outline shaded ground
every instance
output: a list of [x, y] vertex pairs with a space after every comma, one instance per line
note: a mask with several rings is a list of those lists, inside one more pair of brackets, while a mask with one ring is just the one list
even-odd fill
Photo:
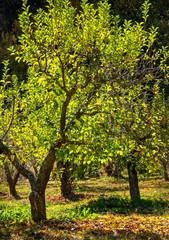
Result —
[[1, 223], [0, 228], [0, 239], [31, 239], [29, 240], [38, 239], [74, 239], [137, 239], [152, 239], [156, 240], [161, 239], [169, 239], [169, 218], [165, 219], [159, 218], [137, 218], [139, 217], [125, 218], [115, 217], [111, 215], [103, 217], [98, 220], [71, 220], [67, 221], [63, 220], [53, 220], [51, 219], [37, 225], [31, 222], [23, 222], [19, 224], [11, 224], [6, 225]]
[[169, 239], [169, 184], [161, 179], [141, 181], [140, 186], [142, 200], [138, 201], [130, 201], [129, 196], [128, 183], [122, 180], [116, 181], [110, 178], [104, 178], [100, 179], [94, 179], [78, 182], [76, 190], [70, 199], [65, 199], [60, 195], [57, 182], [50, 182], [46, 191], [47, 216], [49, 220], [37, 224], [33, 223], [30, 218], [30, 207], [28, 197], [29, 191], [28, 182], [22, 182], [18, 184], [18, 192], [23, 199], [16, 201], [7, 193], [6, 183], [0, 184], [0, 240], [35, 240], [46, 239], [44, 240], [63, 239], [90, 239], [97, 240], [106, 239], [135, 239], [139, 240], [152, 239], [156, 240], [165, 239]]

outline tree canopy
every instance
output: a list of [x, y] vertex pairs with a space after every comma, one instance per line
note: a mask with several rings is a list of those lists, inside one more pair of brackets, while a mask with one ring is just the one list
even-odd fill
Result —
[[[45, 200], [45, 191], [55, 160], [64, 162], [71, 161], [82, 155], [91, 161], [97, 157], [105, 160], [112, 156], [114, 149], [118, 151], [117, 155], [128, 156], [134, 148], [145, 148], [144, 154], [148, 154], [146, 149], [151, 149], [148, 145], [144, 145], [141, 140], [145, 138], [149, 143], [149, 136], [154, 143], [161, 142], [166, 147], [168, 142], [164, 144], [159, 136], [161, 132], [159, 128], [165, 109], [158, 101], [160, 98], [159, 83], [168, 80], [168, 67], [166, 63], [168, 56], [168, 50], [164, 48], [156, 50], [152, 47], [157, 35], [157, 29], [152, 27], [146, 31], [145, 25], [148, 15], [148, 1], [143, 5], [143, 22], [124, 21], [123, 27], [119, 25], [119, 18], [111, 14], [110, 7], [107, 1], [99, 2], [97, 10], [85, 0], [81, 4], [81, 11], [77, 13], [68, 0], [48, 0], [46, 11], [39, 9], [35, 15], [29, 12], [29, 7], [24, 0], [22, 11], [19, 20], [22, 31], [17, 49], [14, 45], [9, 48], [16, 60], [26, 62], [28, 69], [27, 73], [28, 78], [19, 85], [15, 74], [11, 78], [8, 74], [8, 62], [5, 62], [4, 74], [1, 83], [1, 89], [0, 122], [3, 127], [0, 130], [0, 150], [11, 161], [21, 174], [29, 180], [31, 187], [30, 199], [32, 212], [32, 216], [35, 221], [46, 219]], [[36, 178], [30, 167], [29, 162], [36, 160], [39, 172]], [[108, 136], [105, 130], [105, 125], [113, 131]], [[123, 139], [123, 134], [127, 141], [121, 141], [119, 150], [117, 148], [119, 139]], [[151, 100], [147, 98], [152, 91], [156, 97], [150, 95]], [[154, 155], [157, 150], [152, 148]], [[113, 118], [114, 123], [110, 125]]]

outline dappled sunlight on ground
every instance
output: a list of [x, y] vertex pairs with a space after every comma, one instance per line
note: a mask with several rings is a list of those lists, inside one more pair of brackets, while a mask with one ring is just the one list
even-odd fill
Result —
[[165, 240], [169, 239], [169, 183], [161, 179], [144, 180], [139, 182], [142, 199], [137, 201], [131, 201], [129, 197], [129, 190], [127, 180], [118, 180], [108, 177], [97, 179], [91, 179], [77, 182], [75, 190], [73, 194], [68, 198], [61, 197], [58, 186], [55, 181], [50, 181], [47, 187], [46, 194], [47, 216], [48, 220], [36, 224], [31, 221], [30, 212], [30, 206], [28, 197], [30, 190], [28, 183], [24, 182], [19, 183], [17, 187], [19, 195], [23, 198], [20, 200], [16, 200], [11, 197], [8, 192], [5, 183], [0, 184], [0, 239], [5, 240], [33, 240], [37, 239], [54, 240], [58, 239], [63, 240], [69, 240], [90, 239], [94, 240], [111, 239], [142, 240], [146, 239], [157, 240]]

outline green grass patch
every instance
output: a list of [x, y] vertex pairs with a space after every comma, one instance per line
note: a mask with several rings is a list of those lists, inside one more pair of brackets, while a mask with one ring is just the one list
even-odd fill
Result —
[[16, 207], [14, 206], [9, 208], [7, 204], [1, 203], [0, 206], [0, 221], [2, 222], [6, 222], [8, 225], [10, 222], [15, 223], [19, 223], [23, 222], [27, 220], [30, 220], [30, 205], [28, 203], [22, 202]]
[[96, 239], [158, 239], [169, 239], [169, 192], [168, 183], [161, 179], [147, 179], [139, 182], [142, 199], [135, 201], [131, 201], [129, 195], [129, 188], [127, 180], [117, 180], [109, 177], [105, 177], [100, 179], [90, 179], [83, 181], [79, 181], [75, 190], [75, 194], [72, 200], [61, 197], [59, 188], [55, 181], [50, 181], [47, 187], [46, 193], [47, 221], [36, 224], [32, 222], [31, 217], [30, 204], [28, 198], [30, 188], [27, 182], [19, 182], [17, 188], [18, 192], [22, 198], [21, 200], [14, 200], [8, 193], [5, 182], [0, 184], [0, 190], [5, 194], [0, 196], [0, 239], [28, 239], [32, 240], [37, 239]]

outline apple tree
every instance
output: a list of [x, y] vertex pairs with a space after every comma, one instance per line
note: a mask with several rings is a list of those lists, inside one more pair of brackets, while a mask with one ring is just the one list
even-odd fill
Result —
[[[143, 84], [151, 79], [152, 73], [144, 68], [148, 69], [147, 65], [142, 65], [142, 75], [135, 75], [135, 69], [143, 55], [146, 60], [149, 54], [144, 54], [145, 48], [149, 51], [156, 35], [153, 28], [147, 31], [144, 28], [143, 23], [132, 24], [126, 21], [122, 27], [118, 26], [119, 19], [110, 13], [110, 6], [107, 1], [100, 2], [97, 9], [83, 0], [81, 4], [81, 12], [77, 13], [68, 0], [48, 0], [46, 10], [39, 9], [35, 16], [30, 13], [25, 0], [23, 4], [23, 11], [19, 18], [22, 34], [19, 38], [20, 48], [16, 50], [14, 46], [9, 49], [18, 61], [24, 61], [28, 65], [27, 79], [19, 85], [16, 76], [8, 77], [8, 68], [6, 63], [1, 86], [0, 122], [2, 126], [0, 130], [0, 152], [5, 160], [6, 156], [20, 173], [29, 180], [31, 191], [29, 198], [31, 206], [31, 213], [34, 221], [46, 220], [45, 190], [55, 162], [62, 162], [63, 172], [61, 176], [61, 190], [64, 196], [71, 194], [71, 186], [69, 182], [70, 166], [74, 160], [82, 156], [85, 161], [90, 161], [97, 157], [104, 160], [108, 153], [109, 138], [98, 129], [105, 116], [115, 113], [119, 118], [118, 124], [124, 123], [123, 114], [127, 101], [134, 100], [136, 88], [140, 89]], [[38, 169], [36, 176], [29, 166], [30, 161], [36, 161]]]
[[[49, 0], [46, 12], [39, 8], [37, 15], [31, 15], [25, 1], [23, 4], [23, 12], [19, 18], [22, 34], [19, 38], [20, 48], [16, 49], [12, 46], [10, 49], [15, 56], [17, 61], [24, 61], [28, 66], [27, 79], [19, 86], [16, 76], [9, 77], [7, 64], [5, 64], [4, 76], [1, 82], [1, 125], [3, 126], [0, 131], [0, 152], [9, 159], [20, 173], [30, 181], [31, 191], [29, 198], [31, 206], [32, 220], [37, 221], [46, 219], [45, 195], [45, 191], [55, 160], [62, 161], [64, 165], [77, 155], [81, 150], [80, 146], [85, 144], [88, 135], [82, 134], [88, 121], [92, 122], [91, 116], [97, 113], [96, 108], [99, 90], [109, 79], [106, 73], [107, 69], [105, 56], [102, 53], [112, 29], [108, 2], [100, 3], [97, 10], [83, 0], [81, 5], [82, 9], [81, 14], [76, 14], [76, 10], [70, 5], [69, 1], [55, 1]], [[36, 177], [27, 164], [30, 161], [36, 159], [39, 172]], [[64, 178], [61, 182], [63, 191], [65, 185]]]

